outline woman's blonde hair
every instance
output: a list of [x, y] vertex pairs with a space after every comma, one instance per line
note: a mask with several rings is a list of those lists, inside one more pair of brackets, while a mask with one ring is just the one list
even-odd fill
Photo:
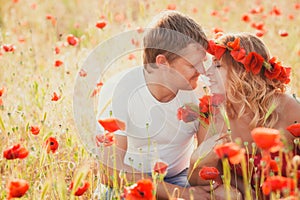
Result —
[[[251, 129], [259, 126], [272, 127], [277, 123], [279, 115], [276, 110], [265, 120], [266, 115], [272, 106], [277, 106], [278, 104], [279, 93], [284, 93], [285, 89], [285, 85], [279, 81], [266, 78], [262, 71], [259, 74], [255, 75], [251, 72], [247, 72], [242, 64], [234, 60], [227, 50], [221, 59], [222, 65], [225, 65], [227, 69], [226, 92], [227, 100], [226, 109], [230, 118], [236, 119], [246, 115], [251, 119], [249, 125]], [[225, 45], [236, 38], [240, 38], [240, 46], [245, 49], [247, 54], [250, 52], [255, 52], [259, 54], [267, 61], [269, 61], [270, 57], [269, 51], [263, 42], [256, 36], [246, 33], [240, 33], [238, 34], [229, 34], [223, 35], [220, 39], [221, 43]], [[238, 105], [238, 107], [232, 105]]]

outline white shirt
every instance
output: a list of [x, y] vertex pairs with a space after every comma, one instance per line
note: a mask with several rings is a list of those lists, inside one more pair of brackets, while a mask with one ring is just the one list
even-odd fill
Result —
[[[150, 173], [154, 164], [157, 160], [161, 160], [169, 164], [167, 177], [171, 177], [176, 175], [189, 166], [190, 157], [194, 149], [194, 135], [197, 131], [199, 124], [197, 120], [189, 123], [185, 123], [177, 119], [177, 109], [186, 103], [194, 103], [198, 106], [200, 93], [193, 91], [179, 91], [175, 98], [169, 102], [163, 103], [156, 100], [151, 94], [146, 85], [142, 67], [136, 67], [125, 71], [117, 75], [104, 84], [101, 90], [99, 100], [97, 120], [108, 118], [111, 111], [112, 117], [116, 118], [126, 123], [126, 128], [125, 133], [118, 131], [114, 134], [124, 134], [127, 136], [128, 148], [124, 159], [124, 163], [135, 168], [143, 172]], [[101, 128], [99, 125], [98, 129], [100, 132]]]

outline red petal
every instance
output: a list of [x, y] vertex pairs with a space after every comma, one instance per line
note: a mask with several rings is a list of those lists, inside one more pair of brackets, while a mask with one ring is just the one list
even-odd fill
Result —
[[263, 127], [260, 127], [253, 129], [251, 132], [252, 137], [257, 146], [262, 149], [269, 150], [270, 148], [278, 146], [280, 142], [280, 134], [279, 130], [275, 129], [267, 128]]
[[287, 130], [296, 137], [300, 137], [300, 123], [295, 123], [291, 125], [286, 128], [286, 130]]
[[125, 123], [117, 119], [113, 118], [107, 118], [109, 119], [100, 120], [102, 119], [98, 120], [98, 121], [102, 127], [106, 130], [110, 132], [113, 132], [119, 130], [123, 130], [124, 132], [125, 128]]
[[154, 166], [153, 171], [160, 174], [164, 174], [166, 171], [168, 167], [168, 164], [167, 164], [163, 162], [156, 162]]

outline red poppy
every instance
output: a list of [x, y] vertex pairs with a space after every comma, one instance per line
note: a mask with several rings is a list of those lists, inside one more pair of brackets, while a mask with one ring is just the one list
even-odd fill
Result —
[[2, 47], [5, 52], [14, 52], [16, 48], [14, 45], [10, 44], [4, 44]]
[[247, 23], [251, 21], [250, 18], [251, 17], [247, 14], [243, 14], [241, 19], [243, 19], [241, 20]]
[[291, 68], [289, 67], [281, 67], [281, 72], [277, 79], [281, 82], [285, 84], [288, 84], [290, 82], [290, 78], [289, 77], [291, 72]]
[[154, 194], [154, 190], [155, 190], [154, 186], [151, 180], [149, 179], [143, 179], [141, 180], [129, 187], [125, 187], [124, 192], [124, 194], [125, 200], [155, 200], [156, 198]]
[[279, 35], [282, 37], [287, 37], [289, 35], [287, 31], [283, 30], [279, 30]]
[[72, 46], [76, 46], [79, 42], [79, 39], [73, 35], [71, 34], [67, 36], [67, 40], [68, 44]]
[[257, 30], [255, 34], [257, 37], [261, 37], [265, 35], [266, 33], [266, 31], [264, 30]]
[[211, 16], [218, 16], [219, 14], [219, 12], [215, 10], [214, 10], [211, 12]]
[[168, 4], [167, 7], [168, 10], [176, 10], [176, 4]]
[[49, 137], [46, 141], [45, 143], [46, 147], [47, 153], [50, 153], [50, 151], [53, 153], [55, 153], [58, 148], [59, 145], [56, 139], [57, 138], [51, 137]]
[[104, 120], [100, 119], [98, 120], [99, 124], [106, 130], [109, 132], [113, 132], [119, 130], [123, 130], [124, 132], [125, 128], [125, 123], [115, 118], [108, 118], [106, 119], [102, 119]]
[[160, 161], [156, 162], [153, 168], [153, 171], [159, 174], [165, 174], [168, 167], [168, 164], [164, 162]]
[[251, 14], [258, 14], [263, 12], [264, 11], [264, 7], [261, 5], [259, 6], [258, 6], [254, 8], [253, 7], [250, 11]]
[[225, 98], [223, 94], [215, 94], [211, 95], [205, 95], [201, 98], [198, 100], [200, 101], [199, 106], [200, 113], [199, 114], [200, 120], [204, 121], [207, 124], [209, 124], [209, 118], [210, 116], [215, 114], [219, 111], [217, 108], [217, 106], [221, 104], [224, 100]]
[[229, 50], [235, 50], [236, 51], [240, 49], [240, 38], [235, 38], [235, 40], [233, 41], [227, 42], [227, 46], [231, 49]]
[[271, 64], [272, 69], [268, 70], [269, 69], [265, 70], [265, 73], [264, 73], [267, 78], [271, 80], [273, 79], [277, 79], [281, 72], [281, 69], [282, 67], [279, 62], [276, 62], [276, 58], [274, 57], [272, 57], [269, 61], [270, 66]]
[[178, 120], [181, 120], [185, 122], [186, 123], [191, 122], [197, 119], [199, 116], [198, 112], [194, 110], [191, 106], [187, 105], [186, 105], [182, 107], [180, 107], [177, 111], [177, 116]]
[[265, 26], [264, 22], [260, 21], [262, 22], [252, 23], [251, 26], [257, 30], [264, 31], [265, 30], [264, 26]]
[[1, 97], [0, 98], [0, 106], [3, 106], [3, 101]]
[[29, 152], [26, 148], [21, 146], [20, 144], [17, 144], [3, 151], [3, 157], [4, 157], [9, 160], [14, 159], [18, 159], [16, 158], [22, 159], [26, 158], [28, 156]]
[[295, 183], [293, 179], [291, 178], [284, 177], [280, 176], [269, 176], [265, 181], [262, 186], [262, 190], [265, 195], [269, 195], [271, 192], [282, 191], [287, 188], [291, 191], [293, 191], [295, 188]]
[[200, 100], [199, 107], [200, 113], [199, 117], [200, 115], [200, 120], [204, 121], [206, 123], [204, 124], [209, 124], [209, 117], [213, 112], [214, 114], [212, 103], [212, 97], [208, 95], [204, 95], [203, 97], [198, 100]]
[[226, 46], [217, 44], [212, 40], [210, 40], [208, 45], [207, 52], [213, 55], [219, 60], [220, 60], [220, 59], [223, 55], [227, 49]]
[[136, 29], [139, 34], [140, 32], [140, 34], [144, 32], [144, 29], [141, 27], [139, 27]]
[[22, 43], [26, 42], [26, 40], [24, 36], [19, 36], [18, 39], [19, 42]]
[[199, 172], [199, 177], [205, 180], [215, 180], [219, 175], [220, 174], [217, 168], [213, 167], [203, 167]]
[[60, 60], [56, 60], [54, 64], [55, 67], [60, 67], [63, 63], [64, 62]]
[[109, 133], [98, 135], [96, 135], [96, 140], [97, 146], [100, 146], [99, 142], [100, 143], [104, 144], [105, 147], [110, 146], [114, 143], [115, 139], [113, 132], [107, 132]]
[[256, 127], [258, 128], [254, 128], [251, 132], [252, 137], [254, 141], [258, 147], [264, 150], [269, 150], [272, 152], [274, 152], [278, 150], [278, 146], [279, 148], [281, 145], [280, 138], [280, 134], [279, 130], [270, 128], [260, 127]]
[[96, 27], [100, 29], [103, 29], [105, 26], [106, 28], [107, 22], [105, 21], [99, 21], [96, 23]]
[[52, 14], [47, 14], [46, 17], [47, 20], [51, 21], [52, 25], [55, 26], [57, 22], [55, 16], [51, 15]]
[[211, 96], [209, 95], [204, 95], [203, 97], [199, 99], [200, 103], [199, 104], [199, 108], [201, 113], [206, 113], [210, 111], [211, 111], [211, 107], [212, 103]]
[[275, 160], [270, 160], [269, 164], [270, 168], [273, 172], [278, 172], [279, 170], [277, 163]]
[[12, 179], [14, 180], [10, 180], [7, 185], [7, 198], [10, 199], [14, 198], [18, 198], [22, 197], [26, 193], [29, 188], [29, 184], [26, 180], [20, 179]]
[[104, 83], [101, 82], [97, 83], [96, 87], [93, 91], [91, 95], [91, 97], [93, 97], [99, 94], [100, 91], [103, 85], [103, 84]]
[[198, 11], [198, 8], [194, 7], [192, 10], [192, 11], [195, 15]]
[[244, 61], [246, 57], [246, 53], [245, 49], [241, 48], [240, 50], [232, 50], [230, 53], [232, 57], [233, 57], [235, 61], [242, 63], [244, 63]]
[[37, 126], [31, 126], [30, 128], [30, 132], [34, 135], [38, 135], [40, 131], [40, 128]]
[[214, 34], [221, 33], [225, 32], [223, 30], [223, 29], [216, 27], [214, 28], [212, 29], [214, 30], [212, 30]]
[[230, 49], [231, 51], [230, 53], [231, 55], [234, 59], [235, 60], [239, 62], [244, 63], [244, 60], [246, 56], [246, 52], [245, 49], [241, 48], [240, 47], [240, 38], [234, 38], [236, 39], [232, 42], [228, 42], [227, 45]]
[[55, 48], [55, 54], [59, 54], [60, 53], [60, 49], [57, 45]]
[[275, 5], [276, 6], [273, 6], [272, 10], [270, 12], [271, 16], [272, 15], [280, 16], [281, 14], [282, 13], [280, 9]]
[[215, 151], [219, 158], [229, 158], [230, 163], [235, 164], [241, 163], [240, 162], [243, 157], [245, 153], [245, 149], [239, 147], [236, 143], [231, 142], [223, 144], [219, 145], [218, 145], [214, 147], [214, 151]]
[[1, 89], [0, 87], [0, 97], [3, 95], [5, 90], [3, 86]]
[[130, 60], [134, 60], [136, 58], [134, 54], [129, 54], [128, 59]]
[[87, 76], [87, 72], [83, 69], [82, 68], [79, 72], [79, 76], [82, 77], [86, 77]]
[[296, 137], [300, 137], [300, 123], [296, 123], [292, 124], [285, 129], [287, 130], [293, 135]]
[[139, 47], [140, 43], [139, 41], [132, 38], [131, 41], [132, 45], [137, 46], [135, 47]]
[[255, 75], [259, 73], [260, 72], [263, 65], [264, 59], [263, 57], [255, 52], [250, 52], [246, 57], [244, 60], [244, 63], [243, 63], [247, 72], [251, 72], [250, 71]]
[[61, 97], [56, 94], [58, 93], [54, 92], [53, 93], [53, 97], [52, 95], [51, 101], [58, 101]]
[[46, 17], [47, 20], [50, 20], [54, 18], [54, 16], [50, 14], [47, 14]]
[[[74, 195], [77, 196], [82, 196], [88, 189], [90, 185], [89, 182], [85, 181], [82, 186], [78, 187], [75, 192]], [[69, 190], [72, 190], [74, 185], [74, 184], [72, 181], [69, 187]]]

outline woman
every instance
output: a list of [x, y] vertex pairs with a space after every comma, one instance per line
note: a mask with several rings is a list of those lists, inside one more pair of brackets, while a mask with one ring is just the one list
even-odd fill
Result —
[[[212, 94], [222, 94], [225, 96], [223, 104], [229, 120], [224, 120], [224, 116], [220, 113], [214, 116], [213, 126], [206, 129], [202, 126], [202, 131], [206, 133], [207, 140], [201, 144], [193, 154], [191, 160], [192, 169], [196, 162], [198, 166], [193, 170], [189, 171], [191, 176], [190, 185], [204, 185], [209, 183], [207, 181], [199, 179], [198, 174], [200, 169], [204, 166], [218, 166], [219, 159], [213, 151], [213, 147], [218, 143], [234, 141], [238, 138], [241, 140], [241, 144], [247, 145], [249, 152], [252, 152], [252, 147], [253, 139], [250, 132], [257, 127], [266, 127], [280, 130], [284, 139], [289, 147], [294, 147], [294, 136], [286, 130], [286, 127], [296, 122], [300, 122], [300, 105], [296, 99], [285, 93], [287, 85], [290, 81], [289, 77], [291, 69], [283, 67], [275, 58], [271, 58], [269, 51], [263, 42], [257, 37], [247, 33], [241, 33], [237, 34], [227, 34], [222, 36], [216, 41], [210, 41], [208, 52], [214, 55], [212, 66], [207, 70], [206, 74], [210, 79], [211, 84], [210, 89]], [[226, 137], [216, 134], [210, 137], [212, 131], [216, 132], [221, 133], [231, 133], [226, 135]], [[239, 190], [243, 192], [244, 189], [242, 184], [236, 183]], [[205, 156], [200, 162], [199, 158]], [[261, 153], [257, 152], [258, 157]], [[219, 167], [220, 171], [223, 168]]]

